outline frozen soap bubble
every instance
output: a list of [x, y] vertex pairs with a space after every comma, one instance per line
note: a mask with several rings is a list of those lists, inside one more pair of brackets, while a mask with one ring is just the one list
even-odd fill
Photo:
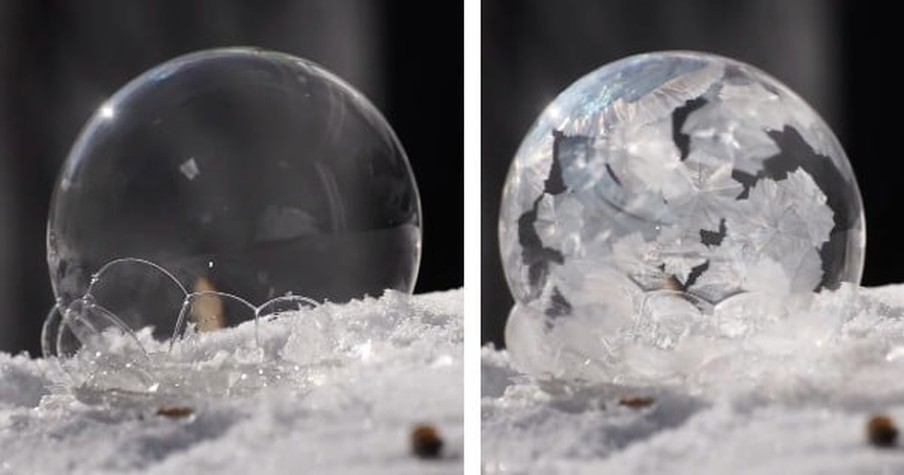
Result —
[[[668, 350], [688, 335], [720, 331], [701, 317], [733, 297], [753, 294], [778, 299], [837, 287], [843, 282], [859, 283], [864, 257], [864, 219], [858, 187], [846, 155], [829, 127], [801, 98], [773, 78], [748, 65], [727, 58], [692, 52], [662, 52], [634, 56], [611, 63], [574, 82], [545, 109], [524, 139], [512, 163], [503, 194], [499, 228], [502, 260], [508, 283], [517, 302], [508, 333], [507, 344], [515, 353], [536, 351], [529, 340], [543, 339], [549, 360], [542, 372], [570, 376], [583, 372], [562, 367], [570, 364], [611, 369], [611, 362], [623, 357], [627, 342]], [[524, 360], [537, 360], [536, 355], [522, 355]]]
[[61, 170], [53, 196], [47, 235], [49, 271], [57, 303], [45, 328], [44, 353], [66, 353], [107, 328], [137, 330], [149, 326], [158, 341], [182, 334], [188, 328], [204, 330], [233, 326], [260, 316], [302, 308], [317, 300], [340, 302], [393, 289], [410, 293], [416, 280], [421, 246], [421, 212], [417, 188], [405, 152], [385, 119], [361, 94], [319, 65], [284, 54], [253, 49], [236, 48], [205, 51], [176, 58], [139, 75], [102, 105], [81, 132]]

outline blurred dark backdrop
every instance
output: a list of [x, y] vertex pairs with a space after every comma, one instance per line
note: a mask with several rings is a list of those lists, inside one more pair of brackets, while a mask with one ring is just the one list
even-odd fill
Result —
[[887, 25], [897, 18], [892, 8], [874, 3], [817, 0], [687, 1], [608, 0], [602, 3], [578, 0], [539, 1], [495, 1], [482, 3], [482, 340], [502, 344], [504, 323], [512, 302], [501, 268], [497, 237], [498, 208], [506, 172], [522, 137], [548, 102], [576, 79], [606, 63], [625, 56], [648, 51], [686, 49], [713, 52], [753, 64], [775, 76], [805, 98], [833, 128], [845, 148], [857, 176], [865, 204], [868, 241], [863, 284], [876, 285], [904, 281], [904, 254], [897, 224], [904, 192], [899, 185], [904, 166], [900, 158], [899, 135], [901, 97], [898, 77], [886, 67], [898, 63], [899, 26]]
[[132, 78], [159, 63], [188, 52], [215, 47], [245, 45], [282, 51], [318, 62], [360, 90], [383, 112], [406, 148], [420, 188], [425, 224], [422, 262], [416, 292], [455, 288], [463, 284], [463, 54], [462, 50], [463, 10], [461, 2], [415, 2], [332, 0], [315, 1], [277, 0], [255, 2], [211, 0], [132, 2], [112, 0], [104, 1], [25, 0], [0, 2], [0, 254], [0, 351], [38, 353], [40, 325], [52, 301], [45, 257], [45, 222], [55, 174], [84, 122], [103, 101]]

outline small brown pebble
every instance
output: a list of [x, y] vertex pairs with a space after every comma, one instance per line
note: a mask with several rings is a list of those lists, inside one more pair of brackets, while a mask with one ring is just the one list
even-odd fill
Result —
[[897, 441], [898, 434], [898, 430], [892, 418], [883, 414], [878, 414], [871, 417], [867, 425], [867, 434], [870, 443], [875, 446], [885, 448], [895, 446]]
[[189, 407], [181, 406], [163, 406], [157, 409], [156, 415], [161, 416], [167, 417], [173, 419], [179, 419], [187, 417], [193, 414], [193, 409]]
[[619, 404], [633, 409], [639, 409], [651, 406], [655, 403], [655, 399], [651, 397], [636, 396], [632, 397], [624, 397], [619, 400]]
[[415, 426], [411, 433], [411, 443], [413, 454], [420, 458], [427, 459], [432, 459], [439, 458], [444, 443], [442, 438], [434, 426], [425, 424]]

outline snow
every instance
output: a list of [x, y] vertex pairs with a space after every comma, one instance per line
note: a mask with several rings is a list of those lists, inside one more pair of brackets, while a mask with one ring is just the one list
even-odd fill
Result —
[[[63, 369], [56, 360], [0, 354], [0, 474], [81, 473], [101, 474], [354, 473], [429, 474], [462, 473], [462, 355], [463, 321], [462, 292], [458, 290], [414, 296], [388, 291], [382, 298], [327, 305], [259, 323], [256, 345], [254, 324], [194, 336], [166, 352], [167, 346], [151, 339], [149, 330], [138, 335], [151, 357], [133, 360], [125, 370], [113, 349], [107, 358], [75, 358]], [[440, 459], [422, 460], [411, 454], [409, 436], [415, 424], [433, 424], [445, 442]], [[156, 413], [163, 408], [190, 408], [188, 417], [165, 417]], [[154, 381], [152, 386], [142, 386], [149, 374]]]
[[[697, 335], [685, 335], [669, 350], [637, 346], [624, 354], [618, 384], [602, 379], [575, 382], [527, 376], [520, 371], [508, 352], [486, 347], [482, 351], [482, 462], [485, 473], [563, 473], [678, 474], [775, 473], [815, 474], [904, 473], [904, 449], [876, 449], [867, 442], [865, 428], [871, 415], [883, 413], [904, 424], [904, 285], [868, 289], [847, 285], [836, 291], [778, 302], [774, 296], [753, 294], [716, 308], [708, 326], [696, 327]], [[624, 398], [652, 397], [650, 407], [627, 407]], [[542, 336], [532, 335], [540, 348]]]

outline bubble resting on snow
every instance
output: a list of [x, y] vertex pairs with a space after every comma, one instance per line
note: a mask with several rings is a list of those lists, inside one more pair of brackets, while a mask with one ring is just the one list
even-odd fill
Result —
[[[365, 97], [334, 74], [307, 60], [276, 52], [252, 48], [227, 48], [202, 51], [174, 58], [139, 75], [106, 100], [81, 131], [59, 172], [48, 217], [47, 258], [54, 295], [63, 310], [90, 292], [131, 329], [152, 325], [157, 339], [169, 338], [182, 329], [174, 327], [185, 293], [222, 291], [201, 295], [199, 305], [233, 307], [239, 321], [199, 320], [198, 326], [230, 326], [253, 316], [241, 298], [256, 304], [291, 291], [321, 301], [343, 301], [381, 293], [387, 288], [409, 292], [414, 288], [421, 251], [421, 209], [417, 187], [406, 154], [386, 119]], [[167, 270], [176, 280], [146, 270], [133, 272], [125, 265], [105, 270], [108, 277], [101, 283], [91, 281], [102, 265], [122, 257], [144, 258]]]
[[[578, 354], [569, 365], [617, 365], [624, 341], [665, 351], [673, 346], [681, 331], [693, 334], [706, 325], [713, 308], [747, 293], [778, 299], [859, 282], [863, 259], [863, 215], [858, 189], [846, 156], [829, 128], [798, 96], [774, 79], [747, 65], [711, 55], [673, 52], [637, 56], [611, 63], [575, 82], [550, 104], [524, 139], [510, 169], [501, 205], [500, 246], [507, 280], [517, 303], [513, 313], [531, 313], [530, 323], [514, 322], [507, 339], [510, 347], [529, 352], [533, 346], [556, 347], [548, 354]], [[531, 343], [508, 340], [525, 337], [519, 326], [536, 326]], [[539, 355], [517, 355], [524, 359], [539, 359]]]

